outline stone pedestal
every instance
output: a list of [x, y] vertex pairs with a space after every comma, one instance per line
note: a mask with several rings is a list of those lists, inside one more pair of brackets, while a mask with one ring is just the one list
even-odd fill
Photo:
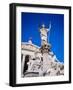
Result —
[[41, 52], [43, 56], [43, 74], [45, 74], [50, 67], [50, 64], [51, 60], [49, 60], [49, 57], [50, 45], [43, 45], [40, 50], [41, 50]]

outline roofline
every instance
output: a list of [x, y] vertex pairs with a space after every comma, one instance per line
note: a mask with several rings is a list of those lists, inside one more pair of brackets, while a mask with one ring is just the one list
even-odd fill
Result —
[[25, 44], [32, 45], [38, 48], [40, 48], [40, 47], [32, 43], [33, 44], [31, 44], [27, 42], [21, 42], [21, 44]]

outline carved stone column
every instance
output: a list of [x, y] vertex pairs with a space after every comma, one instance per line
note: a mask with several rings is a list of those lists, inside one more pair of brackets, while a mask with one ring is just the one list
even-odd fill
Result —
[[25, 55], [23, 54], [21, 65], [21, 75], [23, 78], [24, 74], [23, 73], [25, 61]]

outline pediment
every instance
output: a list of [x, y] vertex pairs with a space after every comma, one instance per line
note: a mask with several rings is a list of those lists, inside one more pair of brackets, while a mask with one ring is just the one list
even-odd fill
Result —
[[37, 45], [26, 43], [22, 43], [21, 46], [22, 50], [26, 50], [24, 49], [29, 50], [35, 51], [35, 50], [39, 51], [40, 46], [39, 48]]

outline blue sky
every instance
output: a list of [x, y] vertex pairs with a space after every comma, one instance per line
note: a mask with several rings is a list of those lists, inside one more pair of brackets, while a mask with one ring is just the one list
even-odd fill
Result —
[[29, 38], [32, 37], [32, 42], [37, 45], [40, 46], [41, 45], [41, 41], [39, 29], [43, 23], [44, 24], [46, 24], [44, 25], [48, 28], [49, 27], [49, 23], [51, 22], [51, 26], [50, 35], [48, 38], [49, 39], [49, 43], [52, 45], [51, 49], [59, 60], [59, 61], [64, 62], [64, 15], [62, 14], [51, 14], [37, 13], [26, 13], [22, 12], [21, 23], [22, 21], [21, 31], [22, 29], [21, 36], [21, 41], [24, 42], [28, 42]]

